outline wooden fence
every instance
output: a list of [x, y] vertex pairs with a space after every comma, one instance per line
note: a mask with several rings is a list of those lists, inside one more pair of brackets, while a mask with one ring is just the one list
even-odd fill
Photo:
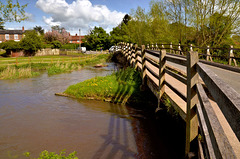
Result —
[[[199, 152], [199, 158], [240, 158], [240, 96], [237, 92], [224, 82], [199, 61], [198, 52], [190, 50], [187, 54], [187, 56], [180, 56], [167, 53], [166, 49], [162, 48], [158, 52], [156, 48], [151, 48], [155, 50], [150, 50], [149, 45], [146, 50], [144, 45], [140, 47], [132, 44], [120, 43], [122, 52], [129, 62], [131, 66], [140, 71], [142, 76], [142, 86], [148, 86], [159, 100], [158, 107], [161, 106], [160, 100], [163, 94], [165, 94], [171, 102], [172, 105], [186, 123], [186, 139], [185, 154], [187, 155], [190, 151], [190, 143], [198, 136]], [[169, 61], [186, 67], [186, 73], [166, 64], [167, 61]]]

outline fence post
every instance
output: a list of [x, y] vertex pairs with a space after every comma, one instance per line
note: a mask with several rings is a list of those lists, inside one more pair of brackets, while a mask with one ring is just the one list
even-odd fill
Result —
[[170, 44], [170, 51], [168, 52], [172, 53], [173, 51], [172, 41]]
[[142, 77], [142, 84], [140, 89], [143, 90], [145, 90], [146, 84], [146, 66], [145, 51], [145, 45], [142, 45], [141, 49], [142, 61], [142, 71], [141, 69], [142, 73], [141, 71]]
[[131, 67], [132, 64], [132, 56], [133, 48], [133, 44], [131, 43], [129, 48], [127, 60], [128, 59]]
[[193, 51], [192, 44], [190, 44], [190, 51]]
[[158, 46], [156, 42], [156, 50], [158, 50]]
[[150, 48], [148, 43], [147, 46], [148, 51]]
[[166, 60], [166, 50], [164, 49], [160, 51], [159, 58], [159, 81], [158, 94], [159, 92], [158, 101], [158, 108], [156, 109], [156, 113], [159, 109], [160, 111], [160, 100], [165, 91], [165, 86], [164, 82], [165, 80], [165, 76]]
[[198, 82], [199, 78], [198, 74], [196, 70], [196, 64], [198, 61], [198, 52], [192, 51], [191, 51], [187, 53], [187, 105], [186, 124], [186, 136], [185, 155], [187, 155], [190, 151], [190, 144], [193, 139], [198, 135], [198, 122], [197, 115], [195, 110], [198, 99], [196, 91], [196, 85]]
[[[232, 61], [233, 56], [234, 57], [233, 51], [233, 47], [232, 44], [230, 49], [229, 56], [229, 65], [231, 65]], [[236, 60], [234, 59], [233, 58], [234, 66], [237, 66]]]
[[154, 45], [152, 42], [152, 50], [155, 50]]
[[138, 45], [136, 43], [135, 46], [134, 58], [135, 62], [134, 60], [134, 68], [137, 69], [137, 59], [138, 55], [137, 57], [138, 51], [137, 52]]
[[212, 58], [210, 53], [209, 46], [207, 46], [207, 56], [206, 60], [209, 61], [209, 57], [211, 62], [212, 62]]
[[180, 56], [181, 52], [181, 44], [179, 42], [178, 49], [178, 53]]

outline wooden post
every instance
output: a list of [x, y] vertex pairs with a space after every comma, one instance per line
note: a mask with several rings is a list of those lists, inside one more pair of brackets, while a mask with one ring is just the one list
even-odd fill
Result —
[[80, 62], [80, 55], [79, 58], [78, 57], [79, 60], [79, 64]]
[[170, 44], [170, 53], [173, 53], [173, 49], [172, 42]]
[[53, 63], [53, 58], [51, 58], [51, 63]]
[[210, 53], [209, 46], [207, 46], [207, 55], [206, 60], [209, 61], [209, 58], [212, 63], [212, 58]]
[[71, 64], [72, 62], [72, 56], [71, 58]]
[[134, 68], [137, 69], [137, 60], [138, 54], [137, 56], [138, 52], [138, 49], [137, 51], [138, 45], [136, 43], [135, 46], [134, 58], [135, 62], [134, 60]]
[[[229, 56], [229, 65], [231, 65], [232, 61], [233, 56], [234, 57], [233, 51], [233, 47], [232, 44], [230, 49]], [[237, 66], [236, 60], [234, 59], [233, 58], [234, 66]]]
[[16, 67], [18, 65], [17, 56], [16, 58]]
[[198, 61], [198, 52], [191, 51], [187, 53], [187, 105], [186, 124], [186, 136], [185, 155], [187, 155], [190, 151], [190, 144], [193, 139], [198, 135], [198, 122], [197, 115], [195, 110], [198, 99], [196, 91], [196, 85], [198, 82], [199, 78], [198, 74], [196, 70], [196, 64]]
[[181, 44], [179, 42], [178, 49], [178, 53], [179, 55], [182, 54], [181, 51]]
[[154, 44], [152, 42], [152, 50], [154, 50]]
[[156, 50], [158, 50], [158, 46], [156, 42]]
[[192, 44], [190, 44], [190, 51], [193, 51]]
[[160, 100], [165, 91], [165, 86], [164, 82], [165, 80], [165, 76], [166, 60], [166, 50], [164, 49], [160, 51], [159, 58], [159, 81], [158, 94], [159, 92], [158, 101], [158, 108], [156, 109], [156, 113], [159, 109], [160, 111]]
[[164, 49], [164, 45], [162, 43], [162, 49]]
[[149, 49], [150, 48], [148, 43], [147, 45], [147, 49]]
[[142, 76], [142, 81], [141, 90], [145, 90], [146, 84], [146, 66], [145, 51], [145, 45], [142, 45], [141, 49], [142, 61], [142, 68], [141, 72]]

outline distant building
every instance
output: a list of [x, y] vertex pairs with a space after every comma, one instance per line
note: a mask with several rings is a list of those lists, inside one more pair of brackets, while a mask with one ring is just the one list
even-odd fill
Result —
[[[69, 43], [73, 43], [78, 44], [80, 43], [80, 35], [79, 37], [76, 33], [76, 35], [72, 36], [74, 35], [70, 35], [69, 42]], [[81, 36], [81, 43], [83, 43], [83, 41], [82, 41], [85, 37], [86, 36]]]
[[24, 27], [22, 27], [22, 30], [0, 30], [0, 43], [11, 40], [18, 41], [20, 41], [22, 39], [23, 35], [25, 32]]

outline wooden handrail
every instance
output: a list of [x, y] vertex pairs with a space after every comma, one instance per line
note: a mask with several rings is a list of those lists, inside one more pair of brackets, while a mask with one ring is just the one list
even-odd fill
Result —
[[[163, 48], [159, 51], [145, 49], [144, 44], [141, 48], [141, 52], [138, 46], [133, 47], [129, 45], [122, 45], [124, 55], [128, 60], [130, 64], [141, 71], [142, 79], [142, 86], [148, 86], [158, 98], [158, 108], [160, 105], [160, 99], [164, 93], [169, 97], [176, 110], [179, 111], [180, 115], [186, 122], [186, 146], [185, 151], [186, 155], [190, 150], [190, 143], [198, 134], [198, 124], [200, 129], [200, 133], [203, 137], [205, 142], [204, 147], [205, 158], [237, 158], [240, 153], [240, 149], [238, 150], [235, 145], [233, 146], [222, 127], [222, 123], [217, 116], [202, 85], [202, 84], [206, 87], [225, 117], [233, 132], [235, 133], [238, 144], [239, 146], [240, 134], [240, 95], [212, 72], [198, 60], [198, 53], [193, 51], [188, 52], [187, 56], [167, 54]], [[179, 74], [175, 71], [166, 67], [166, 60], [186, 67], [186, 75]], [[178, 86], [170, 83], [165, 78], [165, 74], [169, 75], [186, 86], [187, 90], [187, 96], [178, 90]], [[187, 104], [186, 108], [184, 109], [177, 104], [165, 91], [165, 85]], [[199, 80], [199, 76], [201, 77], [203, 82], [200, 84]], [[159, 72], [155, 73], [157, 69]]]

